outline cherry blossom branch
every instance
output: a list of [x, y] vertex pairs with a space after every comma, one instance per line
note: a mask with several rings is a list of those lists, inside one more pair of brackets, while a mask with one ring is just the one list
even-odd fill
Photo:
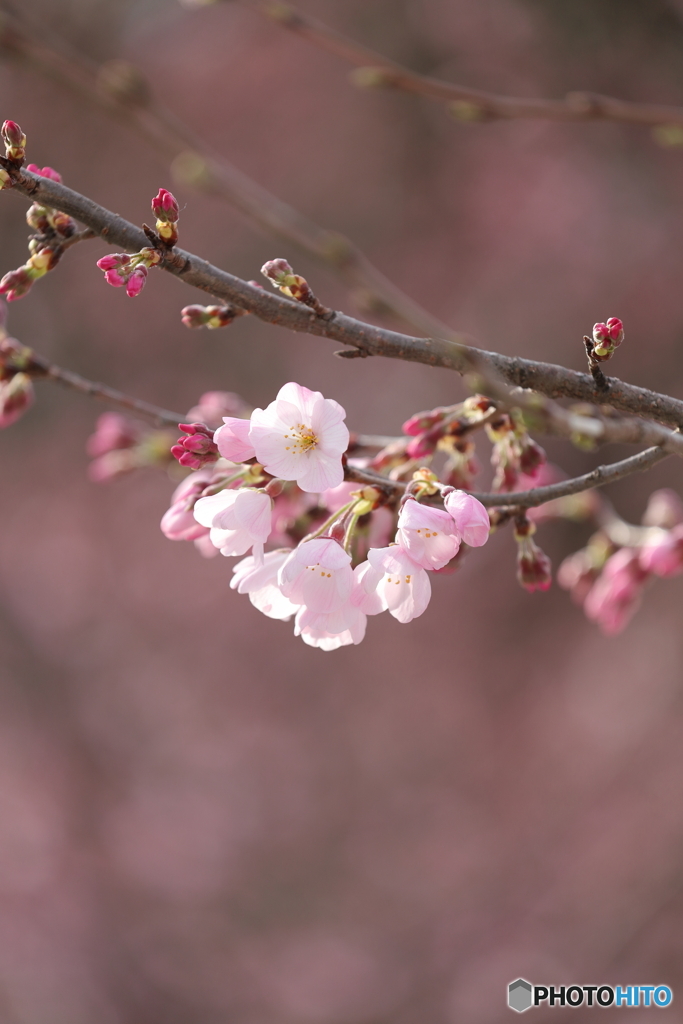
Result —
[[431, 100], [448, 103], [453, 114], [461, 120], [478, 121], [497, 119], [542, 119], [567, 122], [606, 120], [653, 126], [668, 125], [683, 125], [683, 107], [633, 102], [586, 91], [570, 92], [563, 101], [505, 96], [420, 75], [361, 45], [285, 3], [265, 2], [254, 4], [247, 2], [247, 6], [253, 7], [292, 32], [361, 69], [354, 76], [355, 84], [367, 86], [384, 86], [419, 95]]
[[[468, 492], [487, 508], [528, 508], [538, 506], [550, 501], [613, 483], [635, 473], [648, 470], [671, 455], [660, 447], [653, 447], [635, 455], [611, 464], [598, 466], [594, 470], [577, 477], [521, 492]], [[394, 481], [369, 470], [346, 466], [346, 479], [379, 487], [394, 497], [402, 495], [406, 487], [405, 482]]]
[[587, 473], [571, 479], [521, 492], [501, 493], [470, 493], [486, 507], [534, 507], [559, 498], [565, 497], [598, 487], [613, 483], [634, 473], [648, 470], [671, 454], [660, 447], [652, 447], [626, 459], [607, 465], [602, 465]]
[[26, 367], [26, 372], [34, 378], [52, 380], [66, 387], [105, 401], [125, 411], [136, 413], [152, 420], [159, 424], [177, 427], [186, 417], [182, 414], [173, 412], [136, 398], [101, 383], [92, 381], [67, 369], [57, 366], [38, 354], [31, 352], [30, 360]]
[[409, 297], [380, 272], [354, 243], [340, 233], [323, 228], [277, 197], [213, 151], [195, 132], [155, 99], [147, 81], [139, 70], [126, 61], [110, 62], [101, 68], [78, 52], [62, 43], [63, 52], [38, 37], [38, 27], [28, 23], [21, 13], [0, 2], [3, 21], [0, 25], [0, 41], [5, 55], [21, 61], [42, 75], [74, 91], [82, 98], [104, 109], [109, 115], [122, 120], [169, 160], [175, 177], [185, 185], [228, 202], [249, 220], [276, 237], [291, 243], [338, 275], [356, 291], [364, 306], [380, 315], [391, 315], [419, 330], [455, 338], [451, 329]]
[[[598, 404], [608, 404], [616, 409], [676, 427], [683, 423], [683, 401], [610, 378], [608, 391], [599, 390], [591, 375], [551, 364], [489, 352], [443, 339], [413, 337], [362, 322], [339, 312], [333, 313], [327, 318], [319, 316], [312, 310], [283, 296], [264, 291], [216, 267], [196, 256], [176, 248], [164, 257], [160, 266], [189, 284], [246, 310], [264, 321], [297, 331], [328, 338], [349, 346], [349, 350], [363, 356], [373, 355], [406, 360], [467, 373], [476, 365], [477, 371], [500, 375], [510, 384], [537, 391], [549, 397], [565, 397]], [[149, 243], [141, 229], [89, 199], [59, 183], [22, 170], [14, 173], [13, 191], [69, 214], [91, 229], [101, 238], [130, 252], [136, 252]]]

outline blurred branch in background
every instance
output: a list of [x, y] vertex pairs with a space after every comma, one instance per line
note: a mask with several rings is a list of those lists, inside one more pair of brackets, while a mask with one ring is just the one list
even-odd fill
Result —
[[25, 12], [2, 0], [0, 4], [0, 57], [16, 62], [72, 91], [132, 128], [171, 164], [171, 172], [177, 182], [227, 202], [266, 232], [291, 243], [338, 275], [352, 290], [353, 298], [366, 313], [395, 317], [421, 331], [455, 339], [456, 335], [450, 328], [422, 308], [385, 277], [351, 241], [341, 234], [321, 227], [267, 190], [213, 151], [196, 133], [155, 98], [145, 77], [136, 67], [124, 60], [112, 60], [100, 66], [50, 33], [49, 42], [40, 26], [29, 20]]
[[447, 104], [451, 114], [458, 120], [473, 122], [500, 119], [541, 119], [569, 122], [601, 120], [616, 121], [649, 126], [665, 131], [670, 126], [683, 126], [683, 107], [625, 101], [617, 98], [586, 91], [571, 91], [562, 101], [500, 95], [418, 74], [335, 31], [323, 23], [279, 0], [260, 2], [241, 0], [244, 4], [317, 46], [357, 66], [351, 80], [359, 87], [385, 87], [416, 94], [428, 99]]

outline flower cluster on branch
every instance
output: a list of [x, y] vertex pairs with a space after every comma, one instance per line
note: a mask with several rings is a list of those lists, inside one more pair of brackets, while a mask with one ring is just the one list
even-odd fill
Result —
[[[235, 277], [178, 248], [179, 203], [163, 187], [152, 200], [156, 228], [137, 227], [63, 186], [56, 171], [31, 165], [24, 170], [26, 137], [16, 122], [6, 121], [2, 133], [7, 153], [0, 160], [2, 188], [23, 194], [33, 201], [27, 216], [31, 229], [28, 264], [4, 276], [0, 288], [10, 300], [22, 297], [74, 242], [99, 235], [124, 249], [96, 261], [109, 284], [139, 296], [152, 266], [171, 273], [225, 303], [184, 307], [180, 316], [187, 327], [223, 327], [249, 313], [269, 322], [344, 342], [343, 356], [376, 355], [418, 361], [459, 371], [474, 394], [458, 404], [413, 414], [404, 422], [403, 437], [366, 442], [349, 434], [341, 405], [296, 383], [286, 384], [266, 409], [252, 409], [232, 393], [210, 392], [183, 417], [56, 367], [3, 332], [0, 341], [0, 427], [14, 423], [33, 403], [33, 379], [52, 379], [158, 421], [153, 430], [119, 412], [104, 413], [88, 443], [92, 479], [102, 481], [142, 467], [176, 465], [191, 472], [177, 487], [160, 526], [168, 539], [193, 541], [203, 555], [245, 556], [234, 568], [232, 585], [270, 618], [295, 619], [295, 630], [309, 645], [328, 650], [362, 641], [368, 616], [386, 611], [403, 624], [424, 613], [431, 594], [430, 573], [453, 572], [468, 549], [484, 545], [491, 529], [511, 523], [517, 547], [518, 582], [529, 591], [548, 589], [552, 577], [550, 561], [534, 539], [538, 524], [559, 517], [595, 520], [600, 529], [587, 547], [563, 563], [559, 579], [607, 633], [624, 628], [648, 579], [683, 572], [683, 515], [657, 520], [653, 512], [641, 526], [628, 526], [597, 498], [583, 500], [581, 493], [652, 466], [669, 454], [683, 454], [683, 402], [605, 377], [602, 365], [613, 358], [624, 338], [623, 324], [616, 316], [596, 324], [584, 341], [590, 374], [489, 353], [447, 340], [409, 337], [361, 322], [326, 307], [284, 258], [268, 261], [261, 270], [281, 295]], [[647, 450], [569, 481], [551, 467], [533, 433], [557, 433], [585, 448], [612, 441], [653, 445]], [[489, 493], [472, 492], [480, 464], [474, 447], [477, 432], [488, 437], [493, 481]], [[556, 401], [564, 397], [584, 399], [576, 409]], [[174, 442], [171, 424], [183, 432]]]

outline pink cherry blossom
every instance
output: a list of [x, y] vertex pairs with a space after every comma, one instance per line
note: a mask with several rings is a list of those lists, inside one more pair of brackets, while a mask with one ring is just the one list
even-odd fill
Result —
[[350, 556], [337, 541], [328, 538], [320, 538], [302, 542], [289, 556], [280, 569], [279, 582], [283, 594], [296, 604], [307, 606], [312, 612], [329, 613], [338, 611], [350, 598], [353, 587], [353, 575]]
[[195, 472], [180, 483], [173, 493], [170, 507], [161, 519], [161, 530], [168, 539], [178, 541], [199, 540], [203, 538], [209, 538], [209, 529], [197, 522], [193, 514], [192, 503], [193, 499], [198, 496], [210, 481], [212, 474], [210, 470]]
[[413, 499], [408, 499], [401, 510], [398, 521], [397, 543], [410, 555], [411, 559], [425, 569], [438, 569], [446, 565], [456, 554], [460, 546], [460, 537], [453, 518], [448, 512], [426, 506]]
[[381, 549], [371, 549], [368, 554], [369, 570], [365, 571], [362, 580], [367, 593], [376, 592], [392, 616], [402, 623], [408, 623], [425, 611], [431, 596], [431, 586], [427, 572], [419, 565], [398, 544]]
[[295, 383], [289, 383], [279, 390], [276, 400], [264, 410], [258, 408], [252, 413], [249, 440], [253, 444], [257, 459], [270, 474], [286, 480], [295, 480], [303, 491], [320, 492], [337, 486], [343, 479], [342, 455], [348, 447], [349, 433], [344, 421], [345, 411], [338, 403]]
[[291, 553], [290, 548], [267, 552], [264, 556], [263, 563], [259, 565], [253, 556], [248, 556], [233, 567], [234, 575], [230, 586], [241, 594], [248, 593], [253, 606], [270, 618], [288, 620], [297, 612], [299, 606], [293, 603], [282, 594], [277, 582], [279, 570]]
[[269, 496], [261, 491], [247, 488], [241, 488], [237, 490], [223, 490], [216, 494], [201, 498], [195, 503], [194, 514], [196, 521], [211, 530], [211, 541], [225, 556], [245, 554], [253, 545], [253, 554], [260, 562], [263, 558], [263, 547], [271, 531], [271, 520], [272, 502]]
[[488, 540], [490, 529], [490, 522], [487, 510], [477, 499], [461, 490], [455, 490], [446, 495], [445, 502], [446, 509], [453, 519], [458, 533], [466, 544], [471, 547], [482, 546]]
[[367, 617], [359, 608], [347, 602], [342, 608], [330, 613], [313, 612], [307, 607], [300, 608], [296, 615], [294, 635], [299, 636], [309, 645], [327, 651], [334, 650], [341, 646], [360, 643], [364, 638], [366, 629]]
[[117, 412], [106, 412], [98, 416], [95, 431], [88, 439], [86, 446], [87, 453], [93, 457], [100, 456], [108, 452], [132, 447], [139, 441], [141, 434], [139, 427], [127, 417]]
[[138, 265], [133, 271], [126, 284], [126, 292], [129, 297], [136, 297], [143, 289], [146, 283], [148, 273], [148, 269], [143, 265]]
[[671, 530], [659, 530], [648, 540], [640, 551], [639, 564], [643, 570], [661, 577], [675, 576], [683, 571], [683, 526], [678, 526]]
[[222, 457], [236, 463], [245, 462], [255, 457], [255, 450], [249, 439], [251, 425], [248, 419], [233, 417], [223, 417], [223, 424], [214, 432], [214, 440]]
[[602, 630], [609, 635], [618, 633], [624, 628], [640, 605], [643, 586], [648, 574], [639, 566], [639, 555], [636, 549], [623, 548], [609, 558], [600, 576], [590, 591], [585, 601], [584, 610], [588, 618], [598, 623]]

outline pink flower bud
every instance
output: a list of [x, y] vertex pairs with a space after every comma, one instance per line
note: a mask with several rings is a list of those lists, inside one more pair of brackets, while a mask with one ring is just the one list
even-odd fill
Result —
[[125, 286], [127, 282], [127, 278], [120, 268], [108, 270], [105, 274], [105, 281], [110, 285], [114, 287], [121, 287]]
[[138, 265], [128, 279], [126, 286], [126, 292], [129, 297], [136, 297], [143, 289], [145, 285], [148, 272], [147, 267], [143, 265]]
[[23, 297], [29, 292], [35, 278], [29, 272], [27, 266], [22, 266], [16, 270], [8, 272], [0, 281], [0, 294], [6, 295], [8, 302], [15, 301]]
[[514, 535], [518, 544], [517, 565], [517, 577], [520, 584], [530, 592], [549, 589], [552, 581], [552, 565], [550, 559], [534, 541], [532, 535], [536, 528], [529, 521], [516, 526]]
[[662, 577], [677, 575], [683, 571], [683, 527], [678, 526], [670, 530], [660, 530], [650, 539], [646, 543], [640, 551], [639, 564], [643, 571]]
[[416, 414], [403, 423], [402, 429], [403, 433], [412, 436], [418, 436], [429, 430], [444, 419], [447, 411], [445, 408], [437, 408], [430, 411], [427, 411]]
[[97, 267], [105, 272], [126, 266], [131, 262], [129, 254], [108, 254], [97, 261]]
[[110, 451], [126, 449], [134, 446], [140, 438], [140, 431], [136, 424], [127, 417], [119, 413], [113, 412], [105, 412], [97, 420], [95, 433], [91, 435], [87, 442], [86, 449], [89, 455], [98, 457]]
[[623, 548], [609, 558], [601, 574], [590, 591], [585, 601], [584, 610], [588, 618], [598, 623], [602, 630], [608, 635], [620, 632], [628, 622], [639, 606], [644, 582], [649, 574], [639, 565], [639, 552], [635, 549]]
[[23, 161], [25, 154], [26, 137], [17, 123], [8, 119], [3, 123], [1, 131], [2, 136], [6, 149], [6, 155], [7, 159], [18, 162]]
[[172, 455], [178, 460], [180, 464], [193, 469], [199, 469], [219, 459], [219, 451], [213, 439], [213, 432], [203, 424], [198, 423], [179, 424], [179, 428], [189, 436], [179, 438], [177, 443], [171, 449]]
[[621, 344], [624, 338], [624, 331], [622, 322], [618, 318], [612, 317], [604, 323], [596, 323], [593, 328], [594, 354], [598, 359], [603, 360], [608, 359]]
[[230, 306], [211, 306], [191, 305], [182, 309], [181, 316], [183, 324], [189, 328], [197, 328], [206, 327], [214, 329], [226, 326], [232, 323], [239, 313], [235, 308]]
[[278, 258], [267, 262], [261, 267], [261, 273], [279, 287], [288, 283], [285, 279], [293, 275], [293, 269], [285, 259]]
[[445, 498], [445, 506], [455, 523], [457, 531], [467, 545], [471, 547], [479, 547], [487, 542], [490, 530], [490, 523], [488, 511], [477, 499], [461, 490], [455, 490], [448, 493]]
[[94, 482], [106, 482], [120, 475], [130, 472], [140, 466], [135, 449], [119, 449], [106, 452], [93, 460], [88, 467], [88, 478]]
[[0, 428], [8, 427], [20, 418], [34, 402], [35, 395], [31, 379], [26, 373], [16, 373], [13, 377], [0, 383]]
[[437, 440], [432, 437], [430, 433], [425, 433], [413, 438], [407, 445], [405, 451], [408, 458], [418, 460], [432, 455], [436, 449]]
[[249, 416], [251, 409], [242, 397], [232, 392], [212, 391], [203, 394], [200, 398], [198, 404], [187, 413], [188, 422], [201, 422], [215, 429], [222, 426], [224, 417], [240, 417]]
[[62, 182], [61, 176], [57, 171], [50, 167], [39, 168], [37, 165], [31, 163], [27, 165], [26, 170], [36, 175], [44, 177], [60, 183]]
[[176, 223], [179, 218], [179, 206], [177, 201], [171, 192], [165, 189], [160, 188], [157, 196], [152, 199], [151, 206], [157, 220], [167, 223]]

